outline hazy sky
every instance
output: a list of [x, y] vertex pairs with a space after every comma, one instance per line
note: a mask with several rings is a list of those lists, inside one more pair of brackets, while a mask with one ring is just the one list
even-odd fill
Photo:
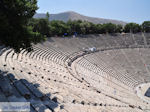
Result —
[[113, 19], [122, 20], [128, 22], [134, 22], [141, 23], [146, 20], [150, 20], [150, 0], [38, 0], [38, 4], [39, 8], [37, 12], [39, 13], [43, 13], [48, 12], [51, 14], [53, 14], [68, 11], [74, 11], [76, 12], [87, 16], [105, 18], [109, 19]]

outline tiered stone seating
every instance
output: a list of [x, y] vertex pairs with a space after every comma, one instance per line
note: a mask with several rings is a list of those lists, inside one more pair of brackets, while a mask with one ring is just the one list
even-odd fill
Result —
[[[46, 99], [42, 99], [42, 100], [38, 97], [36, 97], [36, 95], [31, 93], [31, 89], [32, 88], [28, 88], [29, 86], [25, 86], [22, 82], [23, 81], [15, 79], [14, 75], [12, 74], [8, 74], [8, 75], [4, 73], [5, 74], [1, 74], [1, 78], [2, 80], [0, 82], [4, 86], [5, 86], [6, 82], [3, 82], [4, 80], [7, 81], [7, 85], [8, 83], [9, 85], [8, 87], [12, 87], [11, 88], [11, 94], [7, 95], [9, 94], [4, 94], [7, 89], [7, 87], [6, 89], [6, 90], [2, 89], [2, 85], [0, 88], [1, 97], [1, 101], [8, 102], [30, 102], [31, 104], [31, 111], [35, 112], [33, 111], [37, 110], [35, 111], [43, 111], [47, 109], [49, 109], [49, 111], [54, 110], [55, 110], [55, 108], [59, 105], [53, 102], [53, 105], [51, 100], [50, 103], [51, 101], [51, 103], [50, 107], [46, 106], [48, 105], [43, 102], [48, 101], [50, 100]], [[36, 91], [33, 91], [32, 89], [32, 92], [41, 94], [43, 94], [39, 92], [37, 88]], [[33, 85], [27, 81], [25, 82], [31, 85], [30, 86], [31, 86], [35, 88], [34, 85]], [[10, 90], [10, 88], [8, 89], [8, 90]]]
[[[139, 105], [145, 105], [143, 104], [142, 104], [141, 99], [139, 99], [136, 95], [131, 89], [124, 86], [120, 84], [122, 82], [116, 82], [115, 80], [111, 79], [109, 80], [108, 78], [104, 78], [96, 73], [90, 70], [84, 69], [86, 68], [79, 65], [77, 65], [76, 68], [77, 71], [80, 76], [80, 77], [84, 77], [84, 81], [85, 80], [90, 83], [91, 86], [96, 88], [100, 91], [108, 94], [109, 95], [110, 95], [118, 99], [121, 99], [123, 101], [129, 102], [131, 103], [132, 102], [138, 106]], [[135, 102], [136, 100], [136, 104]]]
[[[149, 79], [148, 76], [149, 72], [144, 65], [145, 65], [144, 62], [145, 62], [143, 58], [139, 55], [138, 51], [135, 51], [138, 49], [133, 50], [122, 50], [122, 52], [119, 50], [114, 51], [114, 50], [108, 52], [102, 53], [95, 53], [95, 55], [91, 55], [82, 60], [87, 60], [97, 67], [104, 71], [108, 73], [112, 76], [119, 80], [120, 80], [125, 83], [126, 81], [127, 85], [130, 85], [131, 83], [131, 87], [134, 87], [139, 84], [144, 82]], [[93, 68], [92, 66], [91, 69]], [[82, 61], [81, 63], [83, 63]]]
[[139, 34], [133, 34], [133, 36], [135, 39], [137, 44], [140, 45], [144, 45], [144, 38], [143, 38], [141, 33]]
[[143, 33], [143, 35], [146, 39], [147, 44], [149, 45], [150, 43], [150, 33]]
[[[29, 93], [27, 92], [22, 92], [25, 93]], [[26, 90], [25, 88], [24, 90]], [[25, 74], [24, 73], [24, 75], [25, 75]], [[21, 84], [20, 83], [20, 85], [21, 85]], [[16, 84], [16, 86], [17, 86], [17, 85]], [[33, 103], [33, 102], [32, 101], [32, 103]]]
[[136, 43], [135, 38], [133, 38], [132, 34], [124, 34], [123, 36], [122, 34], [122, 39], [125, 41], [126, 45], [131, 46], [131, 45], [135, 45]]
[[[140, 99], [136, 94], [135, 87], [139, 84], [147, 82], [150, 82], [149, 74], [150, 66], [149, 60], [150, 54], [148, 46], [149, 46], [148, 40], [149, 34], [145, 33], [144, 34], [138, 33], [140, 34], [117, 34], [113, 35], [107, 34], [93, 35], [81, 36], [73, 38], [71, 37], [66, 37], [62, 38], [52, 37], [47, 41], [41, 44], [34, 45], [33, 47], [34, 51], [30, 52], [22, 49], [18, 55], [11, 49], [3, 47], [0, 47], [0, 68], [3, 72], [1, 76], [0, 82], [7, 84], [7, 86], [0, 85], [0, 101], [29, 101], [31, 104], [31, 111], [43, 111], [48, 109], [50, 111], [68, 112], [72, 112], [76, 110], [85, 111], [90, 111], [86, 109], [88, 108], [92, 111], [105, 111], [118, 112], [122, 111], [127, 112], [139, 112], [149, 107], [149, 103]], [[97, 52], [86, 53], [83, 49], [88, 49], [92, 47], [97, 47]], [[144, 41], [143, 35], [146, 39]], [[70, 62], [70, 64], [66, 64]]]

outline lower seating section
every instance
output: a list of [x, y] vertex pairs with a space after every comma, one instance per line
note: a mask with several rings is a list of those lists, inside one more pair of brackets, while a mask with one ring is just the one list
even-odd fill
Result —
[[[145, 33], [144, 34], [138, 33], [140, 34], [119, 34], [111, 35], [107, 34], [93, 35], [82, 36], [76, 37], [54, 37], [50, 38], [45, 42], [41, 44], [34, 45], [32, 53], [25, 50], [23, 48], [19, 54], [15, 53], [12, 49], [1, 46], [0, 51], [0, 102], [31, 102], [31, 111], [70, 112], [77, 112], [77, 110], [83, 112], [100, 112], [98, 111], [107, 112], [143, 112], [144, 109], [149, 109], [150, 105], [149, 103], [142, 100], [136, 95], [135, 87], [140, 84], [150, 82], [149, 72], [150, 70], [150, 59], [149, 44], [148, 40], [149, 34]], [[96, 47], [97, 52], [87, 53], [83, 50]], [[68, 62], [72, 62], [69, 67]]]
[[[2, 61], [3, 60], [0, 61], [6, 64], [6, 66], [1, 67], [6, 71], [12, 72], [11, 73], [5, 73], [2, 77], [6, 78], [9, 82], [7, 85], [11, 83], [11, 85], [9, 86], [2, 87], [0, 88], [2, 93], [10, 93], [6, 90], [11, 90], [10, 91], [11, 96], [9, 101], [26, 101], [31, 103], [32, 110], [36, 111], [49, 109], [50, 110], [56, 110], [57, 112], [57, 109], [62, 107], [63, 104], [64, 109], [61, 109], [61, 111], [69, 109], [71, 109], [67, 107], [72, 103], [82, 110], [81, 105], [88, 106], [92, 106], [90, 107], [94, 109], [95, 106], [100, 109], [104, 108], [105, 106], [106, 108], [113, 107], [109, 109], [113, 111], [113, 108], [120, 107], [123, 111], [125, 107], [130, 109], [129, 105], [123, 102], [119, 101], [114, 98], [110, 97], [103, 93], [100, 93], [87, 86], [86, 86], [73, 77], [65, 71], [65, 69], [59, 65], [52, 62], [51, 63], [47, 63], [42, 61], [37, 61], [28, 57], [27, 56], [27, 55], [22, 58], [22, 61], [13, 59], [15, 57], [14, 55], [12, 59], [13, 52], [13, 51], [7, 55], [7, 59]], [[60, 106], [56, 103], [54, 99], [56, 97], [60, 104], [62, 104]], [[15, 91], [19, 93], [11, 93], [11, 92]], [[92, 93], [93, 96], [89, 97]], [[43, 96], [45, 96], [44, 99], [46, 100], [43, 100]], [[7, 83], [5, 82], [1, 82], [5, 84]], [[8, 89], [7, 89], [8, 87], [13, 89]], [[50, 92], [53, 95], [49, 95]], [[5, 95], [6, 99], [8, 99], [7, 95], [6, 97]], [[48, 107], [47, 103], [50, 103]], [[55, 102], [57, 105], [55, 108]], [[50, 104], [53, 102], [54, 104]], [[98, 97], [93, 97], [96, 96]]]
[[0, 84], [1, 82], [0, 89], [0, 98], [1, 102], [30, 102], [30, 107], [31, 111], [39, 111], [41, 112], [47, 110], [52, 111], [58, 108], [58, 104], [50, 99], [47, 95], [48, 94], [44, 94], [40, 91], [38, 89], [36, 86], [36, 82], [35, 84], [29, 82], [25, 79], [19, 79], [21, 80], [16, 79], [14, 75], [10, 73], [7, 74], [3, 72], [1, 72], [0, 79]]

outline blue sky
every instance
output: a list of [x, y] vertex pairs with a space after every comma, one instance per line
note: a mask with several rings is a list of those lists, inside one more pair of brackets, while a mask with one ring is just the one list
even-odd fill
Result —
[[96, 17], [110, 19], [123, 20], [121, 21], [132, 22], [141, 23], [146, 20], [150, 20], [150, 0], [38, 0], [38, 5], [39, 9], [36, 11], [39, 13], [44, 13], [48, 12], [51, 14], [53, 14], [68, 11], [74, 11], [76, 12], [87, 16]]

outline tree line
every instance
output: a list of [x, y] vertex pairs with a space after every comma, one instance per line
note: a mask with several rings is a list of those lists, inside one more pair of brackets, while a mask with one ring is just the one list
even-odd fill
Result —
[[16, 52], [20, 52], [21, 49], [25, 49], [29, 51], [33, 50], [32, 49], [32, 44], [35, 44], [46, 40], [47, 37], [56, 36], [65, 36], [81, 34], [91, 34], [112, 33], [117, 33], [126, 32], [126, 33], [130, 32], [134, 33], [141, 32], [150, 32], [150, 21], [146, 21], [141, 24], [141, 25], [134, 23], [129, 23], [124, 26], [110, 23], [102, 24], [94, 24], [90, 22], [78, 20], [73, 21], [69, 20], [68, 22], [59, 21], [55, 20], [53, 21], [49, 21], [49, 13], [47, 13], [45, 18], [39, 19], [32, 18], [38, 8], [37, 4], [37, 0], [0, 0], [0, 44], [2, 44], [6, 46], [7, 47], [13, 48]]
[[32, 18], [30, 21], [29, 26], [32, 26], [34, 31], [35, 32], [39, 32], [43, 35], [46, 35], [47, 37], [56, 36], [67, 36], [77, 34], [95, 34], [112, 33], [123, 33], [121, 32], [130, 33], [146, 32], [150, 32], [150, 21], [145, 21], [140, 25], [136, 23], [128, 23], [124, 26], [120, 25], [120, 24], [118, 25], [110, 23], [100, 24], [95, 24], [87, 21], [75, 20], [73, 21], [69, 20], [68, 22], [64, 22], [59, 20], [48, 21], [50, 20], [46, 18], [38, 19]]

